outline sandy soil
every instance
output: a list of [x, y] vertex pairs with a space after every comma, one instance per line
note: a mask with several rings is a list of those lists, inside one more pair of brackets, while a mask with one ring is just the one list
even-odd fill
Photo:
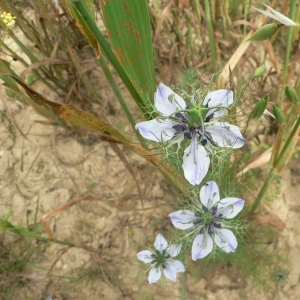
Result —
[[[0, 104], [1, 119], [0, 128], [0, 210], [3, 217], [11, 208], [13, 212], [10, 222], [22, 226], [26, 226], [26, 214], [32, 224], [36, 207], [39, 201], [38, 219], [65, 204], [78, 200], [74, 205], [50, 219], [49, 223], [56, 239], [72, 241], [79, 246], [71, 248], [53, 243], [42, 253], [36, 264], [44, 270], [29, 268], [24, 275], [27, 282], [25, 287], [19, 291], [20, 299], [45, 299], [49, 295], [54, 299], [180, 299], [180, 280], [175, 284], [168, 281], [163, 288], [159, 285], [149, 285], [135, 254], [147, 244], [152, 244], [157, 233], [170, 229], [171, 225], [167, 216], [172, 210], [170, 204], [173, 199], [167, 184], [159, 172], [151, 167], [141, 158], [123, 149], [126, 157], [136, 172], [144, 195], [145, 208], [142, 208], [136, 185], [129, 173], [107, 143], [99, 141], [93, 132], [69, 131], [53, 126], [39, 123], [46, 120], [29, 107], [8, 98], [2, 92]], [[286, 228], [278, 234], [278, 240], [269, 247], [277, 247], [278, 251], [290, 261], [289, 269], [290, 273], [289, 279], [275, 292], [264, 292], [254, 286], [251, 281], [237, 278], [221, 270], [215, 271], [212, 275], [196, 281], [187, 271], [187, 299], [298, 299], [300, 294], [299, 276], [300, 270], [300, 221], [299, 217], [300, 169], [299, 160], [294, 159], [293, 163], [282, 173], [280, 184], [280, 193], [270, 207], [286, 224]], [[89, 271], [91, 282], [84, 281], [72, 286], [67, 277], [75, 277]], [[53, 93], [37, 82], [33, 87], [49, 99], [57, 101]], [[10, 242], [14, 237], [11, 233], [1, 237], [4, 242]], [[16, 71], [20, 70], [17, 62], [14, 62]], [[15, 128], [17, 124], [24, 136]], [[116, 115], [121, 111], [117, 108]]]

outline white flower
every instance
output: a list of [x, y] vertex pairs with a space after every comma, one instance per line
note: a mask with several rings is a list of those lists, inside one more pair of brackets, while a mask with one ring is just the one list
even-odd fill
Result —
[[158, 234], [155, 240], [154, 246], [155, 246], [156, 251], [144, 250], [137, 254], [137, 258], [143, 262], [147, 264], [151, 264], [152, 267], [149, 273], [148, 280], [150, 284], [157, 282], [160, 278], [163, 271], [165, 277], [175, 282], [176, 282], [176, 278], [177, 272], [184, 272], [185, 268], [183, 264], [178, 260], [173, 260], [172, 257], [176, 257], [179, 253], [182, 245], [170, 245], [168, 248], [168, 243], [162, 235]]
[[264, 5], [271, 10], [269, 11], [271, 12], [261, 10], [261, 9], [256, 8], [252, 6], [252, 8], [258, 11], [263, 14], [264, 14], [277, 21], [287, 26], [298, 26], [300, 25], [296, 23], [289, 18], [280, 13], [273, 9], [269, 6], [265, 4]]
[[169, 215], [174, 226], [179, 229], [185, 230], [189, 230], [194, 238], [192, 248], [192, 258], [194, 261], [208, 255], [213, 249], [213, 244], [215, 244], [227, 253], [234, 252], [237, 246], [237, 241], [235, 236], [232, 231], [226, 228], [231, 226], [225, 219], [231, 219], [237, 215], [242, 209], [244, 205], [244, 200], [237, 198], [225, 198], [220, 200], [219, 190], [217, 185], [214, 181], [210, 181], [203, 186], [200, 191], [200, 198], [201, 202], [197, 201], [195, 210], [182, 210], [174, 212]]
[[188, 106], [183, 99], [164, 84], [160, 83], [155, 94], [155, 107], [162, 115], [156, 119], [138, 123], [135, 127], [140, 133], [146, 139], [158, 142], [166, 142], [170, 144], [179, 143], [185, 139], [191, 142], [184, 151], [182, 165], [185, 178], [193, 185], [201, 184], [200, 183], [206, 175], [209, 168], [210, 159], [205, 148], [212, 152], [214, 145], [231, 148], [239, 148], [243, 146], [245, 141], [238, 127], [225, 122], [217, 121], [226, 113], [227, 107], [233, 103], [233, 92], [229, 90], [223, 89], [208, 93], [202, 103], [198, 104], [191, 102]]

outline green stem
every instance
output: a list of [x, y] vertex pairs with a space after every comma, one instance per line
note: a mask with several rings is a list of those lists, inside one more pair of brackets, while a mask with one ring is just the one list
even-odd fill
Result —
[[[130, 123], [134, 131], [135, 131], [135, 125], [136, 123], [133, 117], [133, 115], [127, 104], [114, 79], [113, 80], [113, 76], [104, 58], [102, 57], [98, 60], [105, 75], [113, 90], [115, 95], [118, 100]], [[137, 135], [139, 139], [141, 138], [139, 137], [141, 136]]]
[[207, 23], [207, 27], [208, 33], [212, 59], [213, 67], [214, 72], [217, 73], [218, 69], [218, 63], [216, 50], [214, 36], [213, 26], [211, 18], [209, 2], [208, 0], [205, 0], [205, 11]]
[[34, 238], [40, 240], [52, 242], [60, 244], [65, 245], [72, 247], [76, 246], [76, 244], [66, 241], [57, 240], [42, 236], [32, 232], [20, 227], [12, 225], [8, 230], [12, 232], [21, 235], [25, 237]]
[[[283, 74], [283, 84], [285, 84], [287, 79], [289, 62], [290, 58], [291, 48], [293, 37], [294, 28], [292, 25], [289, 29], [287, 38], [287, 42], [286, 46], [284, 63]], [[290, 6], [290, 19], [294, 20], [295, 16], [296, 8], [296, 0], [292, 0]]]
[[281, 151], [278, 157], [274, 163], [274, 166], [275, 168], [281, 164], [289, 147], [292, 140], [297, 132], [298, 129], [300, 125], [300, 116], [299, 116], [289, 136], [284, 145], [284, 146]]
[[285, 157], [285, 155], [289, 148], [291, 142], [297, 132], [298, 129], [300, 125], [300, 116], [299, 116], [293, 128], [280, 153], [278, 157], [274, 163], [274, 168], [271, 168], [266, 181], [265, 182], [258, 195], [250, 210], [250, 213], [254, 213], [260, 203], [268, 188], [270, 183], [273, 179], [276, 173], [275, 170], [277, 166], [281, 165], [282, 161]]
[[185, 282], [186, 280], [186, 272], [183, 272], [181, 276], [181, 300], [185, 300], [186, 298]]
[[268, 176], [256, 199], [251, 208], [249, 212], [250, 213], [254, 213], [260, 203], [268, 188], [270, 183], [273, 179], [275, 175], [276, 174], [275, 169], [272, 168], [269, 172]]

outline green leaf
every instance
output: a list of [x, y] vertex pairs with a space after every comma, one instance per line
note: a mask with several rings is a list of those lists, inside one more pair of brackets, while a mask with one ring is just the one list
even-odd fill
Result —
[[110, 42], [114, 53], [123, 68], [138, 92], [143, 100], [146, 107], [150, 105], [156, 87], [153, 56], [153, 48], [151, 34], [150, 23], [147, 4], [147, 0], [115, 0], [109, 1], [105, 0], [101, 0], [101, 4], [105, 26], [106, 26]]
[[247, 41], [254, 41], [252, 42], [262, 41], [266, 40], [272, 37], [279, 29], [279, 28], [283, 26], [284, 25], [280, 24], [270, 23], [272, 24], [267, 24], [259, 28]]

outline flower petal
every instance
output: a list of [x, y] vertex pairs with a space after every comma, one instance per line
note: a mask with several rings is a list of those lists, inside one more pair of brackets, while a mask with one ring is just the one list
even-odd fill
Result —
[[175, 134], [176, 130], [171, 127], [175, 125], [176, 124], [168, 120], [161, 120], [153, 119], [153, 120], [141, 122], [136, 124], [135, 127], [136, 130], [139, 130], [140, 134], [145, 138], [156, 142], [163, 141], [168, 141], [172, 139], [174, 134]]
[[173, 244], [169, 246], [166, 252], [172, 257], [176, 257], [180, 252], [182, 245]]
[[245, 201], [239, 198], [229, 197], [231, 198], [225, 198], [220, 201], [218, 205], [218, 209], [216, 213], [217, 216], [221, 215], [220, 214], [224, 217], [230, 219], [234, 217], [243, 209]]
[[197, 139], [193, 137], [191, 143], [185, 150], [183, 156], [183, 162], [182, 166], [184, 173], [185, 178], [191, 183], [189, 184], [196, 185], [200, 183], [206, 175], [209, 169], [210, 159], [205, 149], [202, 145], [198, 144]]
[[166, 239], [160, 234], [158, 234], [155, 240], [154, 247], [155, 245], [156, 251], [157, 249], [160, 253], [161, 252], [167, 248], [168, 247], [168, 243]]
[[206, 230], [204, 233], [198, 234], [195, 238], [193, 242], [192, 249], [192, 260], [196, 260], [202, 258], [206, 256], [212, 251], [213, 247], [213, 243], [212, 239]]
[[173, 268], [172, 269], [168, 263], [165, 269], [164, 268], [164, 273], [165, 277], [166, 277], [171, 280], [175, 282], [176, 282], [176, 274], [177, 276], [176, 272], [177, 273]]
[[185, 271], [185, 267], [184, 266], [180, 261], [176, 260], [175, 261], [171, 261], [167, 262], [166, 268], [164, 269], [164, 273], [165, 277], [166, 277], [171, 280], [175, 282], [176, 282], [177, 272], [183, 272]]
[[160, 279], [161, 275], [161, 270], [160, 268], [156, 268], [154, 267], [150, 270], [149, 274], [148, 279], [149, 284], [155, 283]]
[[211, 136], [213, 140], [218, 146], [223, 147], [234, 148], [234, 149], [242, 147], [244, 144], [245, 140], [240, 131], [238, 127], [234, 125], [232, 125], [226, 122], [216, 122], [211, 125], [209, 125], [205, 126], [205, 131], [209, 133], [210, 133]]
[[[203, 105], [209, 107], [213, 107], [217, 106], [224, 107], [229, 107], [233, 102], [233, 92], [230, 90], [225, 89], [221, 89], [208, 93], [203, 101]], [[215, 118], [219, 118], [224, 115], [225, 112], [226, 114], [226, 110], [222, 109], [214, 108], [207, 113], [207, 117], [213, 113]]]
[[237, 247], [238, 244], [235, 235], [228, 229], [218, 229], [214, 228], [215, 235], [214, 236], [214, 240], [217, 246], [221, 248], [223, 250], [228, 253], [230, 252], [234, 252]]
[[169, 214], [172, 223], [176, 228], [184, 230], [191, 228], [194, 226], [193, 222], [196, 218], [195, 214], [192, 212], [188, 210], [180, 210]]
[[177, 110], [181, 110], [186, 108], [186, 104], [184, 100], [178, 95], [174, 92], [168, 87], [162, 83], [160, 83], [156, 91], [155, 96], [155, 106], [158, 111], [164, 116], [168, 116], [172, 114]]
[[168, 265], [177, 272], [185, 272], [185, 268], [183, 264], [183, 263], [178, 260], [172, 260], [174, 261], [170, 261], [169, 260]]
[[201, 188], [200, 193], [200, 199], [202, 203], [206, 208], [210, 209], [220, 200], [219, 189], [217, 185], [214, 181], [209, 181]]
[[153, 253], [151, 251], [147, 250], [144, 250], [137, 253], [137, 258], [141, 261], [145, 263], [150, 263], [155, 259], [152, 256]]

